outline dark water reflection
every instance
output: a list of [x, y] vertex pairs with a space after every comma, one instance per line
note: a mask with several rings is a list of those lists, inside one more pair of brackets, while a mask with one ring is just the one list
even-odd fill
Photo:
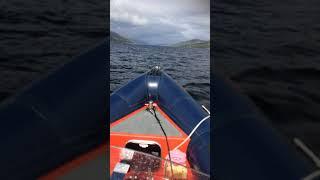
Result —
[[74, 57], [101, 42], [106, 36], [107, 26], [106, 22], [107, 16], [106, 12], [107, 2], [98, 0], [85, 1], [71, 0], [52, 1], [34, 0], [22, 1], [24, 0], [12, 0], [10, 1], [4, 1], [0, 3], [0, 94], [0, 101], [14, 94], [19, 90], [30, 83], [30, 82], [68, 62]]
[[248, 95], [264, 112], [278, 129], [290, 139], [296, 136], [300, 137], [316, 151], [320, 153], [320, 142], [319, 140], [320, 132], [320, 36], [319, 12], [320, 1], [315, 0], [305, 1], [301, 0], [269, 1], [259, 0], [255, 1], [247, 0], [215, 0], [212, 11], [213, 19], [213, 27], [214, 44], [213, 52], [215, 59], [215, 70], [226, 75], [238, 85], [244, 93]]

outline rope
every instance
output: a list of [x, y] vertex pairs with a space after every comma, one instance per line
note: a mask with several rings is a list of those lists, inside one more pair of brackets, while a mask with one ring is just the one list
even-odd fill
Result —
[[210, 117], [210, 111], [202, 105], [203, 109], [208, 112], [209, 115], [202, 119], [195, 127], [188, 136], [189, 137], [185, 138], [183, 142], [182, 142], [172, 150], [177, 150], [179, 148], [189, 139], [190, 139], [190, 138], [199, 126], [206, 120]]
[[[320, 167], [320, 161], [318, 157], [300, 140], [301, 139], [295, 138], [293, 140], [296, 145], [308, 156], [310, 157], [310, 158], [315, 164], [319, 169]], [[320, 177], [320, 170], [318, 169], [302, 179], [305, 180], [312, 180], [318, 177]]]

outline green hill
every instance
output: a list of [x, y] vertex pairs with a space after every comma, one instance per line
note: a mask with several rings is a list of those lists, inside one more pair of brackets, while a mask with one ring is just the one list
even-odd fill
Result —
[[170, 46], [177, 47], [192, 48], [210, 48], [210, 41], [208, 41], [197, 39], [193, 39], [191, 40], [180, 42], [172, 45]]
[[110, 43], [126, 44], [133, 44], [135, 43], [131, 40], [122, 36], [115, 32], [111, 31], [110, 34]]

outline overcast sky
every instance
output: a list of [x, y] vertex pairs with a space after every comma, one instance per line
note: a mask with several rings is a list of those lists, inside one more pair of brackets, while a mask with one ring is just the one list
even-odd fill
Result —
[[111, 12], [110, 15], [110, 22], [111, 30], [131, 39], [143, 41], [150, 44], [169, 44], [192, 39], [196, 39], [209, 40], [210, 36], [210, 0], [111, 0], [110, 7]]

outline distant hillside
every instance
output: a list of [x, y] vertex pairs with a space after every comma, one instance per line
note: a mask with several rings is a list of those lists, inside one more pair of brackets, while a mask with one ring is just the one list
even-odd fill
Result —
[[112, 43], [127, 44], [133, 44], [135, 43], [131, 40], [120, 35], [119, 34], [112, 31], [110, 33], [110, 42]]
[[172, 45], [170, 46], [177, 47], [193, 48], [210, 48], [210, 41], [206, 41], [197, 39], [193, 39], [191, 40], [180, 42]]
[[132, 40], [134, 44], [141, 45], [148, 45], [148, 43], [144, 41], [140, 40]]

